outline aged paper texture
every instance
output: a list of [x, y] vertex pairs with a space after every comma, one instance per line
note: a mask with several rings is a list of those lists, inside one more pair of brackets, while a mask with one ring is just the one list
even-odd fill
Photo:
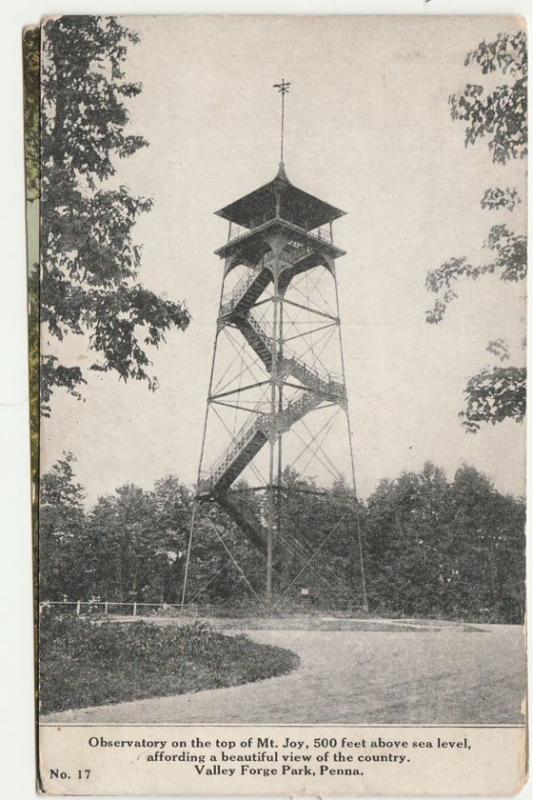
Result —
[[[40, 297], [39, 652], [39, 782], [49, 794], [316, 795], [497, 795], [517, 793], [527, 778], [525, 599], [525, 341], [527, 90], [525, 20], [516, 17], [238, 16], [57, 16], [41, 23], [40, 152], [36, 149], [38, 117], [27, 96], [28, 219], [35, 228], [40, 203], [40, 254], [30, 259], [30, 290]], [[32, 371], [37, 369], [37, 343], [32, 339]]]

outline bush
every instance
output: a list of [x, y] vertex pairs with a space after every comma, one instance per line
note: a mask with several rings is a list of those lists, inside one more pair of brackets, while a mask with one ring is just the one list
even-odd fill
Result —
[[297, 667], [300, 659], [291, 651], [274, 646], [257, 644], [244, 635], [228, 636], [214, 631], [205, 623], [163, 627], [141, 621], [132, 623], [96, 622], [65, 615], [57, 611], [44, 609], [40, 621], [40, 710], [44, 713], [88, 706], [237, 685], [283, 674]]

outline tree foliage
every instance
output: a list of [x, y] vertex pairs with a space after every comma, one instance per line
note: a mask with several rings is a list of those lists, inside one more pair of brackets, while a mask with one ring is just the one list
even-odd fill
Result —
[[75, 459], [71, 453], [66, 453], [40, 480], [39, 532], [39, 576], [41, 596], [57, 599], [84, 591], [88, 588], [85, 547], [86, 539], [86, 518], [83, 505], [84, 493], [81, 485], [76, 482], [74, 471]]
[[175, 602], [181, 581], [191, 508], [191, 493], [171, 476], [156, 483], [153, 492], [147, 492], [132, 484], [119, 487], [113, 495], [99, 498], [87, 517], [87, 543], [93, 577], [92, 594], [121, 602], [139, 599], [160, 602]]
[[[124, 69], [128, 48], [138, 42], [138, 36], [118, 23], [114, 17], [66, 16], [46, 22], [43, 38], [41, 144], [42, 179], [41, 184], [42, 219], [41, 228], [41, 320], [52, 338], [61, 342], [67, 335], [87, 336], [92, 359], [89, 370], [114, 372], [123, 380], [145, 380], [152, 391], [158, 384], [151, 372], [147, 346], [159, 346], [168, 330], [186, 328], [190, 317], [184, 305], [161, 297], [138, 282], [142, 248], [133, 242], [132, 231], [139, 216], [151, 210], [152, 200], [132, 194], [125, 186], [114, 187], [109, 181], [117, 174], [116, 159], [131, 156], [148, 143], [140, 136], [129, 132], [128, 102], [140, 94], [141, 86], [126, 80]], [[49, 414], [51, 395], [60, 386], [78, 398], [86, 376], [80, 364], [63, 364], [55, 354], [43, 351], [41, 366], [41, 399], [43, 412]]]
[[525, 236], [511, 233], [505, 224], [499, 224], [491, 227], [488, 237], [484, 243], [484, 247], [493, 253], [493, 259], [488, 263], [480, 265], [473, 265], [464, 257], [452, 258], [426, 276], [426, 288], [437, 296], [432, 309], [427, 312], [427, 321], [434, 324], [443, 320], [448, 304], [458, 297], [455, 287], [456, 282], [461, 278], [476, 280], [480, 277], [487, 274], [497, 274], [503, 282], [517, 282], [525, 279], [527, 272], [527, 241]]
[[465, 57], [465, 66], [476, 64], [483, 75], [488, 76], [498, 72], [513, 80], [488, 91], [480, 84], [467, 84], [461, 93], [451, 95], [449, 99], [452, 119], [466, 122], [465, 146], [472, 145], [481, 139], [486, 139], [494, 162], [505, 164], [511, 159], [527, 157], [527, 38], [524, 30], [511, 34], [499, 33], [494, 41], [483, 41]]
[[525, 583], [525, 504], [521, 500], [498, 493], [489, 480], [472, 467], [464, 466], [457, 471], [453, 482], [448, 482], [440, 470], [428, 463], [420, 473], [405, 473], [395, 480], [382, 481], [367, 503], [366, 536], [368, 552], [369, 604], [375, 609], [404, 616], [420, 616], [507, 622], [519, 622], [523, 619]]
[[[449, 99], [452, 119], [466, 122], [465, 147], [486, 140], [494, 162], [501, 164], [527, 156], [527, 39], [523, 30], [512, 34], [499, 34], [494, 41], [482, 41], [475, 50], [468, 53], [465, 59], [465, 66], [477, 64], [484, 76], [500, 73], [508, 81], [489, 91], [479, 84], [467, 84], [461, 93], [452, 95]], [[495, 274], [504, 282], [522, 282], [527, 274], [527, 237], [513, 231], [504, 223], [492, 225], [483, 246], [490, 254], [489, 260], [482, 264], [473, 264], [464, 256], [451, 258], [435, 270], [429, 272], [426, 278], [426, 289], [435, 296], [433, 306], [426, 314], [427, 321], [432, 324], [442, 322], [448, 305], [458, 297], [456, 286], [460, 279], [476, 280], [484, 275]], [[465, 389], [466, 405], [459, 415], [467, 431], [475, 433], [483, 422], [495, 424], [506, 419], [522, 420], [525, 412], [526, 371], [524, 367], [495, 368], [483, 370], [468, 381]], [[517, 190], [512, 187], [489, 187], [481, 199], [481, 208], [491, 211], [512, 211], [521, 200]], [[494, 352], [491, 342], [487, 351]]]
[[[359, 514], [363, 533], [370, 608], [378, 614], [511, 622], [522, 621], [524, 602], [524, 502], [496, 491], [488, 479], [471, 467], [461, 467], [452, 482], [435, 466], [428, 463], [420, 473], [405, 473], [395, 480], [383, 480], [364, 506], [360, 503]], [[67, 455], [43, 478], [41, 560], [41, 599], [52, 600], [96, 597], [113, 602], [175, 603], [180, 601], [192, 509], [192, 493], [173, 475], [157, 481], [151, 491], [129, 484], [100, 499], [88, 511], [82, 510], [82, 490], [74, 478], [72, 457]], [[340, 482], [326, 496], [312, 497], [313, 483], [288, 470], [284, 477], [281, 533], [276, 536], [275, 591], [277, 598], [290, 585], [286, 598], [299, 604], [301, 587], [309, 587], [311, 602], [325, 608], [349, 608], [361, 606], [360, 574], [353, 569], [356, 538], [351, 491]], [[265, 560], [217, 505], [203, 504], [198, 508], [189, 574], [188, 602], [229, 607], [257, 602], [249, 586], [260, 596], [264, 589]], [[233, 499], [258, 520], [264, 519], [263, 501], [242, 482], [235, 490]], [[319, 548], [315, 557], [310, 564], [308, 553]]]
[[525, 367], [491, 367], [483, 370], [469, 379], [465, 390], [466, 398], [466, 407], [460, 415], [467, 429], [474, 432], [478, 429], [481, 422], [490, 421], [493, 425], [508, 418], [520, 423], [524, 418], [526, 411], [526, 399], [527, 379]]

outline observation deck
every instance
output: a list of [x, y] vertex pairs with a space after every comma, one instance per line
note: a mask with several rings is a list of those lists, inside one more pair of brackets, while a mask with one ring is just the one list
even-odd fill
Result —
[[283, 165], [281, 163], [276, 177], [268, 183], [217, 211], [217, 215], [229, 221], [230, 227], [228, 242], [216, 250], [215, 254], [223, 258], [232, 257], [245, 251], [250, 260], [256, 260], [265, 254], [268, 249], [268, 237], [282, 234], [298, 248], [306, 247], [310, 250], [319, 247], [321, 251], [332, 258], [338, 258], [346, 252], [334, 245], [331, 229], [332, 222], [347, 213], [340, 209], [294, 186], [288, 179]]

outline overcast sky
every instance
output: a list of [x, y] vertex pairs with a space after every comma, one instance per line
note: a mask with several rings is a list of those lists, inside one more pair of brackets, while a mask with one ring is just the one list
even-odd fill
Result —
[[[285, 164], [291, 182], [349, 212], [336, 225], [336, 242], [349, 253], [337, 262], [349, 400], [356, 439], [356, 466], [360, 494], [366, 498], [380, 479], [420, 468], [427, 459], [444, 468], [449, 477], [464, 461], [487, 473], [502, 491], [524, 493], [524, 427], [511, 422], [484, 428], [475, 436], [466, 434], [457, 416], [467, 378], [492, 362], [487, 342], [500, 336], [514, 345], [515, 363], [524, 359], [518, 346], [524, 326], [524, 288], [489, 278], [460, 286], [460, 295], [438, 327], [424, 321], [432, 299], [423, 287], [426, 273], [453, 255], [489, 261], [481, 246], [492, 223], [507, 222], [518, 232], [525, 231], [525, 203], [512, 214], [481, 211], [479, 201], [488, 185], [515, 186], [525, 195], [525, 161], [504, 167], [492, 165], [486, 145], [465, 149], [463, 125], [451, 122], [447, 99], [467, 82], [481, 81], [478, 70], [463, 67], [464, 54], [481, 40], [517, 28], [517, 21], [504, 17], [130, 17], [124, 22], [141, 34], [141, 43], [129, 50], [127, 78], [143, 83], [143, 94], [130, 102], [132, 132], [143, 134], [151, 146], [118, 164], [117, 180], [136, 193], [154, 198], [154, 210], [135, 225], [135, 239], [143, 245], [142, 282], [169, 298], [186, 300], [193, 318], [187, 333], [170, 333], [165, 346], [151, 354], [161, 388], [153, 395], [141, 384], [119, 382], [115, 376], [89, 373], [82, 403], [58, 391], [42, 430], [44, 470], [67, 449], [76, 454], [78, 479], [85, 486], [89, 503], [128, 481], [147, 487], [169, 472], [192, 484], [196, 474], [222, 268], [213, 250], [226, 240], [226, 224], [212, 212], [273, 178], [279, 158], [279, 97], [271, 86], [283, 77], [293, 83], [287, 99]], [[84, 342], [72, 337], [62, 352], [69, 363], [86, 356]]]

